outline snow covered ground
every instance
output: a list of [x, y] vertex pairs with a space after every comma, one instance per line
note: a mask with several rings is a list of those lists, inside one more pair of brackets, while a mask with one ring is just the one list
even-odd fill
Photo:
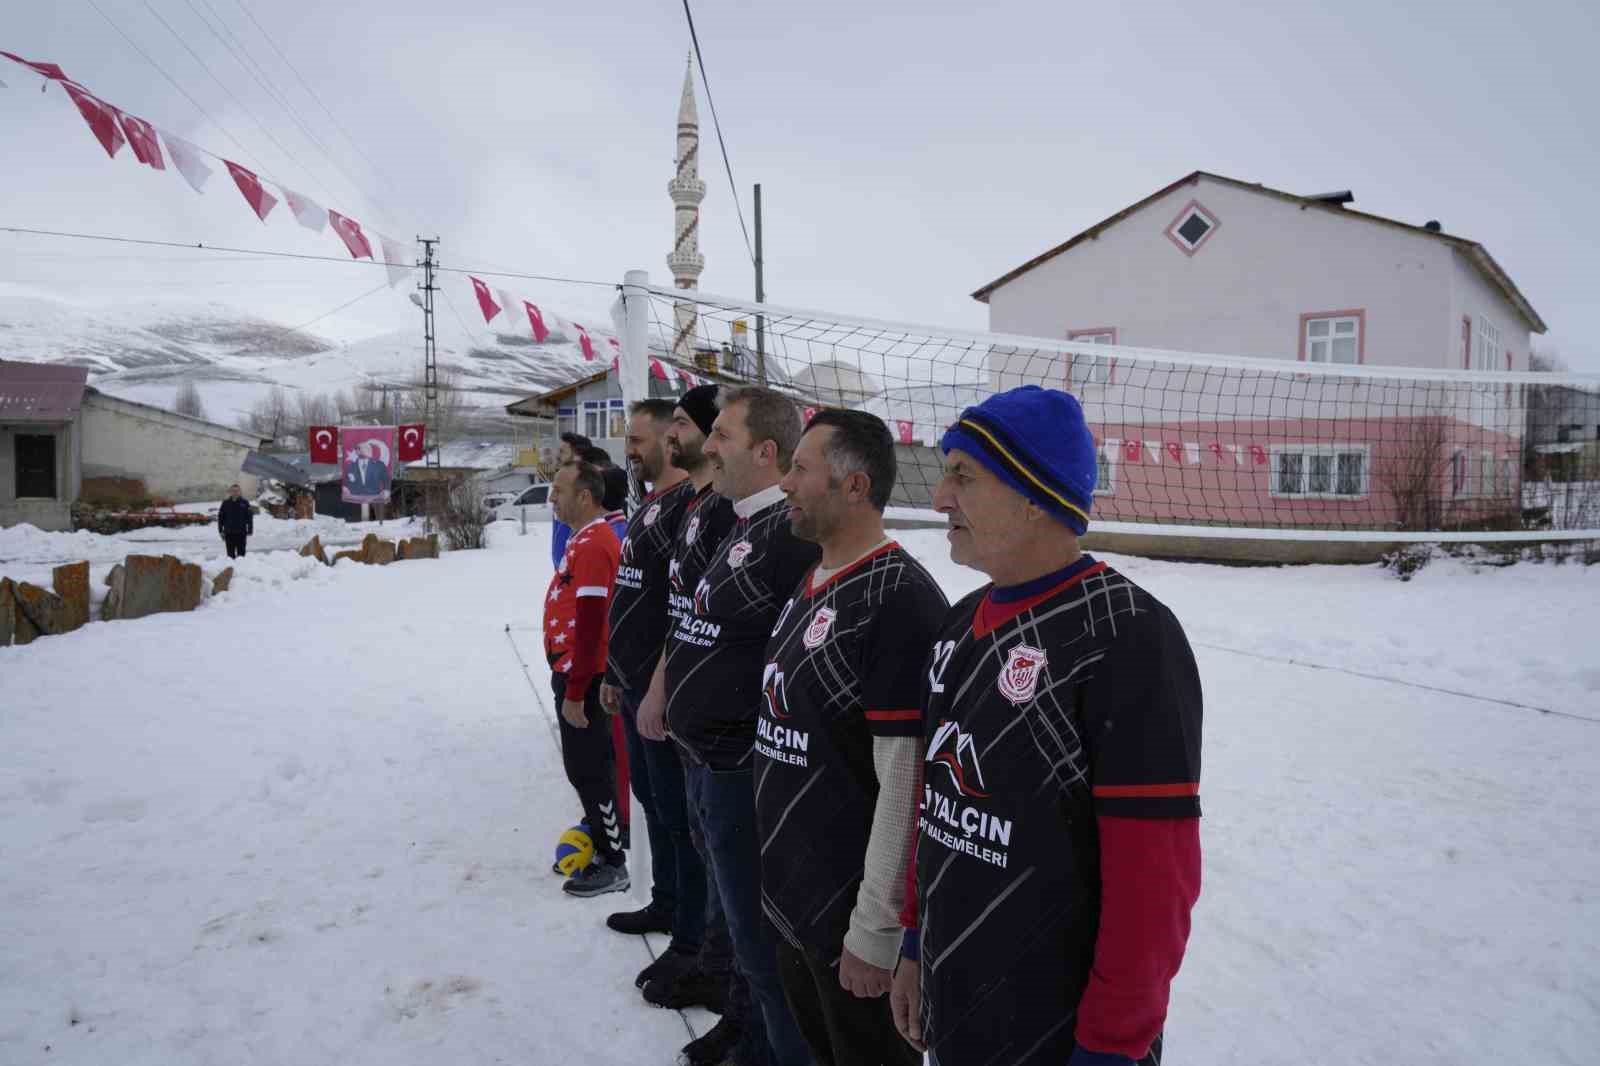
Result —
[[[288, 553], [252, 550], [230, 590], [193, 613], [103, 624], [0, 653], [0, 1063], [556, 1063], [668, 1063], [688, 1036], [679, 1016], [642, 1005], [630, 979], [650, 958], [643, 943], [606, 932], [600, 922], [620, 899], [567, 900], [548, 869], [555, 838], [577, 813], [549, 729], [505, 627], [545, 693], [536, 625], [548, 567], [549, 525], [496, 524], [490, 550], [380, 568], [326, 568]], [[1600, 610], [1600, 569], [1522, 565], [1496, 571], [1437, 561], [1405, 585], [1373, 568], [1238, 569], [1111, 558], [1176, 609], [1196, 643], [1207, 699], [1204, 782], [1206, 877], [1188, 958], [1174, 987], [1167, 1056], [1173, 1064], [1591, 1062], [1600, 1043], [1600, 668], [1592, 647]], [[903, 535], [956, 597], [980, 579], [949, 564], [938, 531]], [[1287, 662], [1293, 659], [1551, 708], [1570, 718]]]

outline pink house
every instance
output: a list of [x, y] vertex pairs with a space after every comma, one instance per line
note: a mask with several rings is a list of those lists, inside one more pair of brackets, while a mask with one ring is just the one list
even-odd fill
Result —
[[[1515, 509], [1518, 497], [1525, 387], [1497, 375], [1529, 370], [1530, 337], [1547, 327], [1482, 244], [1444, 232], [1438, 222], [1414, 225], [1353, 210], [1349, 192], [1303, 197], [1197, 170], [1011, 271], [972, 294], [989, 307], [991, 332], [1135, 348], [1276, 360], [1288, 364], [1281, 373], [1240, 365], [1163, 362], [1158, 358], [995, 350], [989, 354], [992, 388], [1032, 382], [1067, 387], [1082, 399], [1101, 446], [1101, 489], [1095, 504], [1101, 517], [1214, 524], [1343, 526], [1369, 528], [1471, 522]], [[1309, 366], [1374, 368], [1353, 378], [1295, 371]]]

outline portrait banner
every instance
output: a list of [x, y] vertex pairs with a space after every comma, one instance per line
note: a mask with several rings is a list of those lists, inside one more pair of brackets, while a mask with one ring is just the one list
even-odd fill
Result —
[[344, 502], [364, 504], [389, 502], [396, 447], [397, 426], [359, 426], [340, 428], [343, 467], [342, 498]]

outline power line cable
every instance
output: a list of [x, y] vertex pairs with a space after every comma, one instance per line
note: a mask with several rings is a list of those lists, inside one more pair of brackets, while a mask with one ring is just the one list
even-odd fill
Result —
[[753, 264], [755, 256], [743, 213], [739, 192], [732, 173], [728, 153], [721, 129], [693, 19], [688, 0], [682, 0], [696, 58], [700, 71], [722, 156], [748, 254]]

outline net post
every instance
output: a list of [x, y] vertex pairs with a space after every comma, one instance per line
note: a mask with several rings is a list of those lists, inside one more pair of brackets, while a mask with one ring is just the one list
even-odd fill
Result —
[[649, 274], [643, 270], [631, 270], [626, 273], [621, 290], [621, 298], [623, 305], [623, 323], [618, 371], [618, 381], [625, 401], [628, 405], [648, 397], [649, 379], [648, 327], [649, 319]]

